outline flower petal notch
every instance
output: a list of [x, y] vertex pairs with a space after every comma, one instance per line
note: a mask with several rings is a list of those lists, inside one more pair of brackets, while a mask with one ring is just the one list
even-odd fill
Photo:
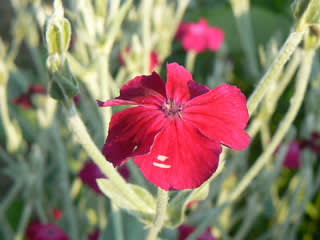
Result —
[[211, 90], [207, 87], [193, 80], [191, 73], [177, 63], [167, 64], [167, 82], [165, 83], [158, 74], [154, 72], [149, 76], [137, 76], [121, 88], [119, 97], [103, 102], [99, 101], [100, 106], [126, 105], [131, 104], [136, 105], [113, 115], [110, 123], [108, 135], [103, 150], [105, 157], [116, 166], [124, 164], [128, 158], [133, 158], [146, 178], [154, 184], [165, 190], [176, 190], [197, 188], [213, 175], [218, 167], [222, 144], [237, 150], [245, 149], [250, 144], [250, 137], [244, 130], [249, 119], [245, 96], [237, 87], [226, 84], [221, 85], [215, 89]]

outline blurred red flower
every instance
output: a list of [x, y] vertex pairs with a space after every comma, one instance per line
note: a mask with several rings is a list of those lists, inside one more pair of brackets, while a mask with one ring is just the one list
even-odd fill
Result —
[[209, 25], [207, 20], [202, 18], [198, 23], [192, 23], [185, 22], [180, 24], [177, 31], [176, 35], [176, 39], [181, 40], [183, 46], [186, 51], [193, 51], [197, 53], [200, 53], [208, 49], [214, 51], [218, 50], [222, 46], [224, 39], [224, 34], [223, 30], [217, 27], [213, 27]]
[[28, 240], [69, 240], [69, 237], [61, 228], [54, 224], [50, 223], [46, 223], [46, 224], [35, 221], [29, 225], [26, 231], [26, 235]]
[[221, 143], [237, 150], [245, 149], [250, 144], [250, 136], [244, 131], [249, 117], [244, 94], [236, 87], [227, 84], [223, 84], [212, 90], [205, 86], [194, 81], [190, 72], [176, 63], [167, 64], [167, 81], [166, 85], [159, 75], [154, 72], [148, 76], [137, 76], [121, 88], [119, 97], [102, 102], [98, 101], [99, 106], [130, 105], [139, 105], [136, 107], [132, 107], [113, 115], [110, 123], [108, 135], [103, 150], [105, 157], [116, 166], [123, 164], [129, 157], [135, 157], [135, 162], [140, 168], [147, 179], [156, 185], [166, 190], [175, 189], [188, 189], [198, 187], [212, 175], [217, 168], [221, 151]]
[[98, 229], [96, 230], [95, 231], [88, 235], [88, 240], [98, 240], [100, 236], [100, 232]]
[[[150, 56], [150, 66], [149, 68], [150, 72], [154, 71], [156, 67], [160, 65], [161, 63], [157, 52], [155, 51], [151, 51]], [[125, 64], [125, 60], [124, 55], [129, 55], [131, 52], [131, 48], [129, 47], [127, 47], [124, 52], [119, 55], [119, 64], [122, 66], [126, 65]]]
[[[196, 230], [196, 227], [188, 225], [182, 225], [178, 228], [179, 236], [178, 240], [184, 240]], [[212, 234], [212, 233], [210, 229], [211, 228], [207, 228], [197, 239], [198, 240], [217, 240]]]
[[284, 166], [290, 169], [296, 169], [300, 168], [301, 162], [301, 154], [302, 148], [298, 140], [294, 140], [289, 144], [288, 149], [284, 160], [283, 165]]
[[[96, 180], [100, 178], [107, 178], [101, 171], [97, 165], [93, 162], [89, 161], [84, 164], [84, 165], [79, 174], [80, 179], [86, 184], [93, 190], [97, 193], [102, 194], [102, 193], [97, 184]], [[130, 178], [130, 174], [129, 170], [126, 165], [124, 165], [120, 167], [119, 166], [118, 170], [121, 175], [126, 179]]]
[[61, 209], [56, 208], [54, 209], [53, 210], [53, 215], [54, 219], [59, 220], [63, 217], [63, 213]]
[[30, 86], [27, 91], [16, 98], [13, 99], [13, 103], [17, 105], [19, 105], [24, 109], [28, 109], [32, 107], [33, 106], [32, 97], [35, 94], [44, 94], [46, 93], [46, 89], [42, 86], [38, 84], [34, 84]]

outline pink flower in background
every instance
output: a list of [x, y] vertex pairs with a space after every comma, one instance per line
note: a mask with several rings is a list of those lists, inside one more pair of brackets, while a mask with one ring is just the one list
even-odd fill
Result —
[[[83, 169], [79, 172], [79, 176], [81, 180], [97, 193], [102, 194], [102, 193], [97, 184], [96, 180], [100, 178], [107, 178], [101, 171], [97, 165], [93, 162], [89, 161], [84, 164]], [[118, 168], [119, 173], [126, 179], [130, 178], [130, 174], [129, 170], [126, 165], [125, 165]]]
[[288, 147], [288, 150], [284, 160], [283, 165], [284, 166], [290, 169], [296, 169], [300, 168], [301, 162], [301, 153], [302, 149], [299, 142], [297, 140], [293, 140]]
[[[151, 51], [150, 56], [150, 66], [149, 68], [150, 72], [154, 71], [156, 67], [158, 67], [161, 63], [157, 52], [155, 51]], [[126, 65], [125, 64], [125, 60], [124, 55], [129, 55], [131, 52], [131, 48], [129, 47], [127, 47], [124, 52], [119, 55], [119, 64], [122, 66]]]
[[95, 231], [88, 235], [88, 240], [98, 240], [100, 236], [100, 232], [98, 229], [96, 230]]
[[28, 240], [69, 240], [69, 237], [61, 228], [54, 224], [50, 223], [46, 223], [46, 224], [38, 222], [32, 222], [28, 227], [26, 231], [26, 236]]
[[155, 72], [148, 76], [137, 76], [121, 88], [119, 97], [98, 103], [101, 107], [120, 105], [138, 105], [113, 115], [110, 123], [108, 135], [103, 150], [105, 157], [116, 166], [122, 165], [128, 158], [133, 157], [135, 162], [149, 181], [165, 190], [176, 189], [189, 189], [198, 187], [212, 175], [218, 167], [222, 144], [237, 150], [245, 149], [250, 144], [250, 138], [244, 129], [247, 124], [249, 117], [244, 94], [236, 87], [227, 84], [223, 84], [212, 90], [205, 86], [194, 81], [190, 72], [176, 63], [167, 64], [167, 83]]
[[[178, 228], [179, 236], [178, 240], [183, 240], [187, 239], [187, 237], [193, 233], [196, 229], [194, 226], [186, 225], [182, 225]], [[211, 228], [207, 228], [197, 239], [198, 240], [217, 240], [212, 234], [212, 233], [210, 229]]]
[[37, 84], [33, 84], [28, 88], [27, 92], [22, 94], [18, 97], [13, 99], [13, 103], [17, 105], [19, 105], [24, 109], [28, 109], [32, 107], [33, 106], [32, 97], [35, 94], [44, 94], [46, 93], [46, 89], [42, 86]]
[[202, 18], [198, 23], [181, 23], [178, 29], [176, 34], [176, 38], [182, 41], [183, 48], [187, 51], [193, 51], [197, 53], [200, 53], [206, 50], [216, 51], [222, 46], [224, 39], [224, 34], [223, 30], [217, 27], [213, 27], [209, 25], [207, 20]]
[[161, 63], [159, 59], [158, 53], [156, 51], [152, 51], [150, 55], [150, 72], [154, 71], [156, 67], [158, 67]]
[[77, 95], [73, 97], [73, 100], [75, 104], [80, 104], [81, 97], [79, 96], [81, 95]]

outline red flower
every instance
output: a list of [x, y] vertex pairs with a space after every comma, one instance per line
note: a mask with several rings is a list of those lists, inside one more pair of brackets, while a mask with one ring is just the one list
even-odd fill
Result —
[[[79, 173], [79, 176], [82, 181], [89, 186], [93, 190], [97, 193], [102, 194], [102, 193], [97, 184], [96, 180], [100, 178], [107, 178], [101, 171], [97, 165], [93, 162], [91, 161], [89, 161], [85, 163], [82, 169]], [[121, 166], [118, 170], [121, 175], [126, 179], [128, 179], [130, 177], [130, 173], [128, 168], [127, 168], [126, 165], [122, 166]]]
[[110, 123], [108, 136], [102, 151], [107, 159], [116, 166], [123, 164], [129, 157], [135, 157], [135, 162], [140, 168], [147, 179], [156, 185], [166, 190], [173, 189], [188, 189], [198, 187], [214, 173], [218, 165], [221, 148], [220, 143], [238, 150], [246, 148], [249, 144], [250, 138], [244, 130], [247, 124], [249, 117], [246, 105], [246, 98], [238, 88], [224, 83], [215, 89], [211, 90], [205, 86], [194, 81], [190, 73], [183, 67], [175, 63], [167, 64], [167, 81], [166, 85], [157, 73], [153, 72], [151, 76], [137, 76], [121, 88], [119, 97], [104, 102], [98, 101], [99, 106], [130, 105], [139, 105], [113, 115]]
[[[151, 51], [150, 56], [150, 66], [149, 68], [150, 72], [154, 71], [156, 67], [160, 65], [161, 63], [157, 52], [155, 51]], [[131, 48], [129, 47], [127, 47], [124, 52], [119, 55], [119, 64], [122, 66], [126, 65], [125, 64], [125, 60], [124, 55], [129, 55], [131, 52]]]
[[290, 169], [296, 169], [300, 168], [301, 162], [301, 151], [302, 149], [298, 141], [296, 140], [295, 140], [291, 142], [288, 148], [288, 150], [284, 160], [283, 165], [284, 166]]
[[181, 23], [178, 29], [176, 34], [176, 38], [182, 41], [183, 48], [187, 51], [192, 51], [200, 53], [208, 49], [214, 51], [218, 50], [221, 46], [224, 40], [224, 31], [217, 27], [212, 27], [208, 25], [208, 21], [205, 19], [200, 19], [198, 23]]
[[81, 99], [80, 95], [77, 95], [73, 97], [73, 100], [75, 104], [80, 104]]
[[[193, 233], [196, 229], [194, 226], [186, 225], [181, 225], [178, 229], [179, 233], [179, 237], [178, 240], [183, 240], [187, 239], [187, 237]], [[217, 239], [213, 236], [211, 231], [210, 228], [208, 228], [196, 239], [199, 240], [215, 240]]]
[[22, 94], [18, 97], [13, 99], [13, 103], [17, 105], [19, 105], [24, 109], [28, 109], [32, 107], [33, 105], [32, 100], [32, 96], [35, 94], [45, 94], [46, 92], [45, 88], [42, 86], [37, 84], [33, 84], [28, 88], [27, 92]]
[[56, 225], [50, 223], [46, 224], [38, 222], [32, 222], [28, 227], [26, 231], [26, 235], [28, 239], [29, 240], [69, 240], [69, 236], [61, 229]]
[[54, 219], [59, 220], [63, 217], [63, 213], [61, 209], [56, 208], [54, 209], [53, 210], [53, 215]]
[[98, 240], [100, 236], [100, 232], [98, 229], [96, 230], [95, 231], [88, 235], [88, 240]]

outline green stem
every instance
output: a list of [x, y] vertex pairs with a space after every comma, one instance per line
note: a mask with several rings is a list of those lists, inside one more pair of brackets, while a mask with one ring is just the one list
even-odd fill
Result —
[[[90, 157], [96, 164], [100, 169], [109, 179], [111, 181], [116, 185], [117, 185], [119, 190], [123, 192], [123, 195], [127, 195], [127, 200], [131, 202], [133, 206], [135, 206], [139, 209], [146, 209], [147, 207], [144, 202], [133, 190], [126, 182], [113, 166], [110, 162], [108, 162], [101, 152], [97, 147], [88, 133], [86, 128], [84, 124], [80, 118], [73, 104], [69, 105], [71, 106], [66, 106], [66, 116], [68, 124], [70, 128], [73, 133], [77, 138], [78, 142], [79, 142]], [[154, 210], [148, 209], [152, 212]]]
[[236, 24], [240, 39], [241, 44], [244, 50], [245, 55], [249, 65], [248, 69], [251, 75], [254, 77], [258, 76], [259, 72], [257, 57], [255, 51], [256, 47], [255, 46], [254, 35], [252, 31], [252, 27], [250, 15], [250, 4], [249, 0], [230, 0], [231, 5], [235, 19]]
[[187, 69], [191, 72], [193, 72], [194, 67], [195, 63], [195, 58], [196, 60], [197, 53], [193, 51], [188, 51], [186, 57], [186, 62], [185, 64]]
[[158, 234], [161, 230], [165, 222], [167, 215], [167, 209], [169, 196], [168, 191], [163, 190], [160, 188], [158, 188], [157, 205], [156, 214], [153, 221], [153, 225], [149, 231], [147, 236], [146, 240], [153, 240], [157, 239], [157, 236]]
[[255, 90], [248, 100], [248, 105], [249, 113], [252, 114], [255, 110], [265, 95], [268, 89], [269, 85], [275, 77], [277, 77], [280, 72], [295, 50], [301, 41], [305, 31], [300, 31], [296, 32], [291, 33], [279, 52], [276, 58], [271, 65], [268, 70], [262, 78], [259, 83]]
[[8, 193], [6, 193], [4, 198], [2, 199], [0, 207], [0, 215], [2, 215], [11, 203], [15, 197], [16, 197], [20, 190], [22, 186], [21, 181], [16, 181], [13, 186], [14, 187], [11, 187]]
[[[254, 137], [260, 128], [263, 123], [264, 122], [268, 121], [275, 109], [276, 104], [292, 78], [301, 61], [301, 52], [297, 51], [290, 62], [284, 74], [280, 76], [281, 80], [277, 85], [276, 89], [271, 92], [269, 90], [270, 94], [270, 98], [266, 98], [265, 104], [263, 108], [259, 113], [258, 115], [249, 126], [248, 131], [251, 137], [254, 138]], [[267, 110], [268, 112], [268, 116], [264, 116], [265, 114], [263, 113]], [[269, 109], [266, 109], [267, 105]]]
[[79, 239], [79, 234], [77, 228], [78, 223], [77, 222], [77, 218], [74, 206], [73, 205], [71, 193], [71, 188], [68, 175], [68, 168], [66, 159], [64, 146], [63, 146], [61, 137], [59, 135], [58, 127], [55, 126], [52, 130], [52, 134], [53, 142], [54, 143], [57, 150], [56, 156], [59, 166], [59, 173], [60, 175], [59, 179], [61, 182], [60, 187], [61, 185], [63, 204], [64, 202], [64, 210], [66, 213], [66, 217], [70, 228], [70, 232], [72, 237], [72, 239]]
[[18, 229], [16, 234], [14, 238], [14, 240], [22, 240], [25, 232], [26, 227], [31, 215], [32, 209], [32, 207], [30, 203], [27, 203], [24, 209], [21, 217], [19, 223]]
[[123, 240], [125, 239], [123, 233], [122, 218], [120, 209], [112, 202], [111, 203], [112, 213], [112, 217], [113, 223], [115, 240]]
[[304, 53], [304, 60], [299, 70], [296, 82], [296, 88], [295, 93], [291, 100], [291, 105], [287, 113], [281, 122], [276, 132], [273, 137], [271, 142], [264, 152], [262, 153], [253, 166], [242, 179], [235, 189], [231, 194], [230, 200], [232, 201], [236, 200], [258, 174], [262, 169], [268, 161], [274, 152], [289, 129], [297, 114], [302, 104], [303, 100], [306, 90], [309, 77], [311, 72], [311, 68], [313, 59], [315, 53], [314, 50], [306, 50]]

